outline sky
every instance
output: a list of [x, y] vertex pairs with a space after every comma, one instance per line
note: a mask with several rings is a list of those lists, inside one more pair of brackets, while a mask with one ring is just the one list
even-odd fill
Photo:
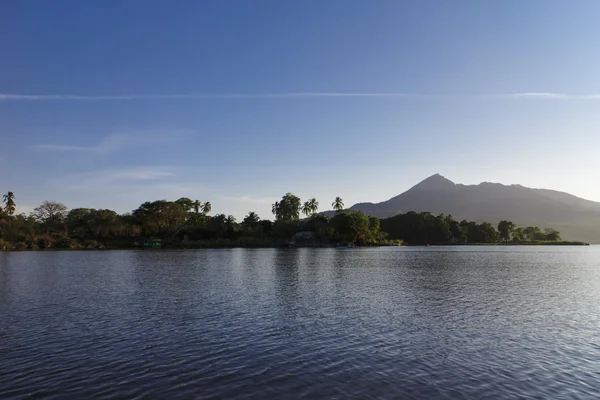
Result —
[[0, 192], [14, 191], [19, 212], [28, 212], [47, 199], [75, 207], [108, 208], [127, 213], [146, 200], [188, 198], [211, 202], [214, 213], [232, 214], [240, 220], [249, 210], [271, 219], [271, 204], [289, 191], [305, 200], [315, 196], [324, 210], [339, 195], [348, 207], [356, 202], [388, 200], [436, 172], [457, 183], [476, 184], [485, 181], [559, 190], [600, 202], [600, 23], [600, 2], [594, 0], [384, 1], [331, 0], [181, 1], [50, 1], [8, 0], [0, 2]]

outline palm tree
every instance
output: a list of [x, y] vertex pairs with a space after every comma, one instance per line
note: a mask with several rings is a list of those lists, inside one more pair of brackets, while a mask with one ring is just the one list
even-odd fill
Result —
[[311, 215], [315, 215], [319, 205], [318, 201], [314, 198], [312, 198], [307, 201], [306, 201], [302, 207], [301, 211], [307, 216]]
[[211, 203], [207, 201], [207, 202], [204, 203], [202, 207], [202, 212], [203, 214], [207, 214], [210, 213], [211, 209]]
[[192, 206], [196, 214], [198, 214], [203, 205], [202, 204], [199, 200], [195, 200], [192, 204]]
[[272, 206], [272, 212], [275, 216], [277, 219], [279, 212], [279, 205], [280, 207], [279, 201], [276, 201]]
[[244, 219], [242, 223], [245, 226], [250, 228], [254, 227], [254, 225], [260, 221], [260, 220], [259, 216], [254, 212], [252, 211], [248, 213], [248, 214]]
[[310, 201], [306, 201], [302, 207], [301, 208], [302, 213], [306, 215], [307, 217], [312, 214], [312, 207]]
[[317, 198], [311, 198], [309, 201], [312, 213], [312, 215], [315, 215], [319, 207], [319, 202], [315, 199]]
[[337, 196], [332, 204], [332, 206], [336, 212], [339, 212], [344, 209], [344, 204], [341, 198]]
[[6, 214], [10, 216], [14, 214], [16, 205], [15, 206], [14, 197], [15, 197], [13, 192], [10, 191], [2, 197], [6, 205], [4, 209], [5, 209]]

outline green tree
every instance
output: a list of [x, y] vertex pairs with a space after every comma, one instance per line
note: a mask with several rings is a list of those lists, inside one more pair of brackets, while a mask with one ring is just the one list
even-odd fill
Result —
[[381, 223], [379, 218], [372, 216], [370, 216], [368, 217], [369, 221], [369, 230], [374, 234], [376, 234], [380, 232], [381, 227]]
[[383, 240], [387, 238], [387, 233], [381, 230], [381, 223], [380, 219], [376, 217], [372, 216], [368, 217], [369, 221], [369, 229], [370, 235], [367, 239], [372, 243], [376, 243]]
[[226, 228], [224, 237], [230, 240], [234, 240], [240, 237], [241, 234], [237, 228], [236, 223], [236, 219], [234, 216], [230, 215], [226, 217], [225, 224], [225, 228]]
[[260, 219], [258, 215], [255, 212], [251, 211], [245, 217], [242, 222], [242, 224], [245, 228], [249, 229], [253, 229], [257, 226]]
[[65, 231], [67, 228], [64, 224], [67, 208], [64, 204], [52, 201], [44, 201], [39, 207], [35, 208], [31, 214], [40, 225], [43, 231], [47, 233], [53, 233]]
[[194, 202], [190, 199], [186, 197], [183, 197], [179, 199], [174, 202], [180, 205], [187, 211], [191, 210], [193, 207]]
[[63, 222], [66, 212], [68, 208], [64, 204], [52, 201], [44, 201], [40, 206], [34, 209], [32, 215], [38, 222], [43, 223], [58, 223]]
[[467, 236], [464, 230], [461, 226], [460, 223], [454, 220], [449, 216], [450, 219], [449, 224], [451, 235], [451, 242], [454, 243], [465, 243], [467, 240]]
[[450, 226], [445, 215], [443, 214], [435, 217], [432, 216], [428, 217], [426, 224], [428, 242], [438, 244], [444, 244], [449, 243], [452, 236], [451, 233]]
[[12, 191], [8, 191], [3, 197], [5, 205], [4, 209], [5, 213], [9, 216], [12, 216], [14, 213], [16, 208], [15, 199], [14, 193]]
[[521, 227], [520, 227], [513, 229], [512, 237], [513, 241], [519, 241], [517, 242], [524, 241], [525, 241], [525, 228]]
[[175, 202], [171, 202], [164, 200], [158, 200], [153, 202], [145, 202], [137, 209], [133, 211], [133, 215], [140, 223], [146, 234], [168, 235], [175, 236], [186, 223], [188, 212], [182, 204]]
[[557, 241], [561, 240], [561, 238], [560, 233], [556, 230], [551, 228], [547, 228], [544, 232], [545, 240], [552, 241]]
[[212, 209], [212, 207], [211, 203], [207, 201], [207, 202], [204, 203], [202, 207], [202, 213], [206, 215], [210, 213]]
[[498, 238], [498, 233], [494, 227], [488, 222], [484, 222], [478, 226], [479, 231], [482, 239], [481, 242], [486, 243], [492, 243], [497, 242]]
[[194, 211], [197, 215], [200, 211], [203, 205], [202, 204], [199, 200], [195, 200], [194, 202], [193, 200], [192, 206], [194, 210]]
[[511, 221], [503, 220], [499, 222], [498, 227], [499, 238], [506, 242], [510, 240], [515, 227], [514, 223]]
[[525, 238], [529, 241], [540, 240], [540, 237], [541, 231], [539, 227], [529, 226], [524, 229], [524, 234]]
[[317, 198], [312, 198], [308, 201], [311, 209], [311, 215], [315, 215], [317, 213], [319, 206], [319, 202], [315, 199]]
[[277, 202], [274, 204], [276, 219], [279, 221], [295, 221], [299, 219], [299, 217], [301, 206], [301, 202], [300, 198], [296, 196], [291, 193], [287, 193], [282, 197], [281, 201]]
[[311, 215], [312, 214], [312, 210], [308, 201], [306, 201], [301, 208], [302, 213], [306, 215], [307, 217]]
[[339, 212], [343, 210], [344, 208], [344, 204], [341, 198], [337, 196], [332, 204], [333, 209], [337, 212]]
[[369, 218], [363, 213], [359, 211], [345, 211], [341, 212], [338, 212], [332, 221], [337, 236], [346, 243], [353, 244], [363, 241], [367, 237], [371, 235], [369, 229], [370, 223]]
[[318, 209], [319, 204], [317, 200], [314, 198], [312, 198], [307, 201], [306, 201], [302, 207], [302, 213], [304, 213], [307, 217], [310, 216], [314, 215]]
[[306, 226], [307, 230], [315, 232], [316, 236], [321, 240], [328, 240], [334, 236], [334, 229], [332, 225], [329, 217], [322, 213], [312, 215], [308, 222]]

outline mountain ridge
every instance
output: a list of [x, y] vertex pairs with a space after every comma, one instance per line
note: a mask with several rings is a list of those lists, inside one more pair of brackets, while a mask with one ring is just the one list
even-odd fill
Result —
[[373, 216], [385, 218], [412, 211], [417, 212], [430, 212], [435, 215], [448, 214], [459, 220], [465, 219], [480, 222], [486, 221], [495, 224], [504, 219], [512, 221], [519, 226], [534, 225], [544, 228], [554, 228], [560, 231], [564, 239], [573, 240], [582, 240], [593, 243], [600, 243], [600, 203], [578, 197], [569, 193], [548, 189], [526, 187], [518, 184], [505, 185], [500, 183], [484, 182], [474, 185], [465, 185], [454, 182], [437, 173], [416, 184], [406, 191], [383, 202], [362, 202], [353, 205], [350, 209], [359, 210]]

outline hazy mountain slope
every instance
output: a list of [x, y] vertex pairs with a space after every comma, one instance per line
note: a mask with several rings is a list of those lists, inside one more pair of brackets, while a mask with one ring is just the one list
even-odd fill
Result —
[[503, 219], [511, 220], [519, 225], [531, 224], [543, 227], [553, 227], [560, 230], [564, 239], [583, 240], [594, 243], [600, 243], [600, 203], [590, 201], [565, 193], [551, 190], [526, 188], [520, 185], [505, 185], [485, 182], [478, 185], [467, 185], [457, 184], [437, 174], [428, 178], [401, 194], [381, 203], [359, 203], [350, 208], [383, 218], [411, 211], [451, 214], [455, 219], [462, 220], [487, 221], [495, 223]]

